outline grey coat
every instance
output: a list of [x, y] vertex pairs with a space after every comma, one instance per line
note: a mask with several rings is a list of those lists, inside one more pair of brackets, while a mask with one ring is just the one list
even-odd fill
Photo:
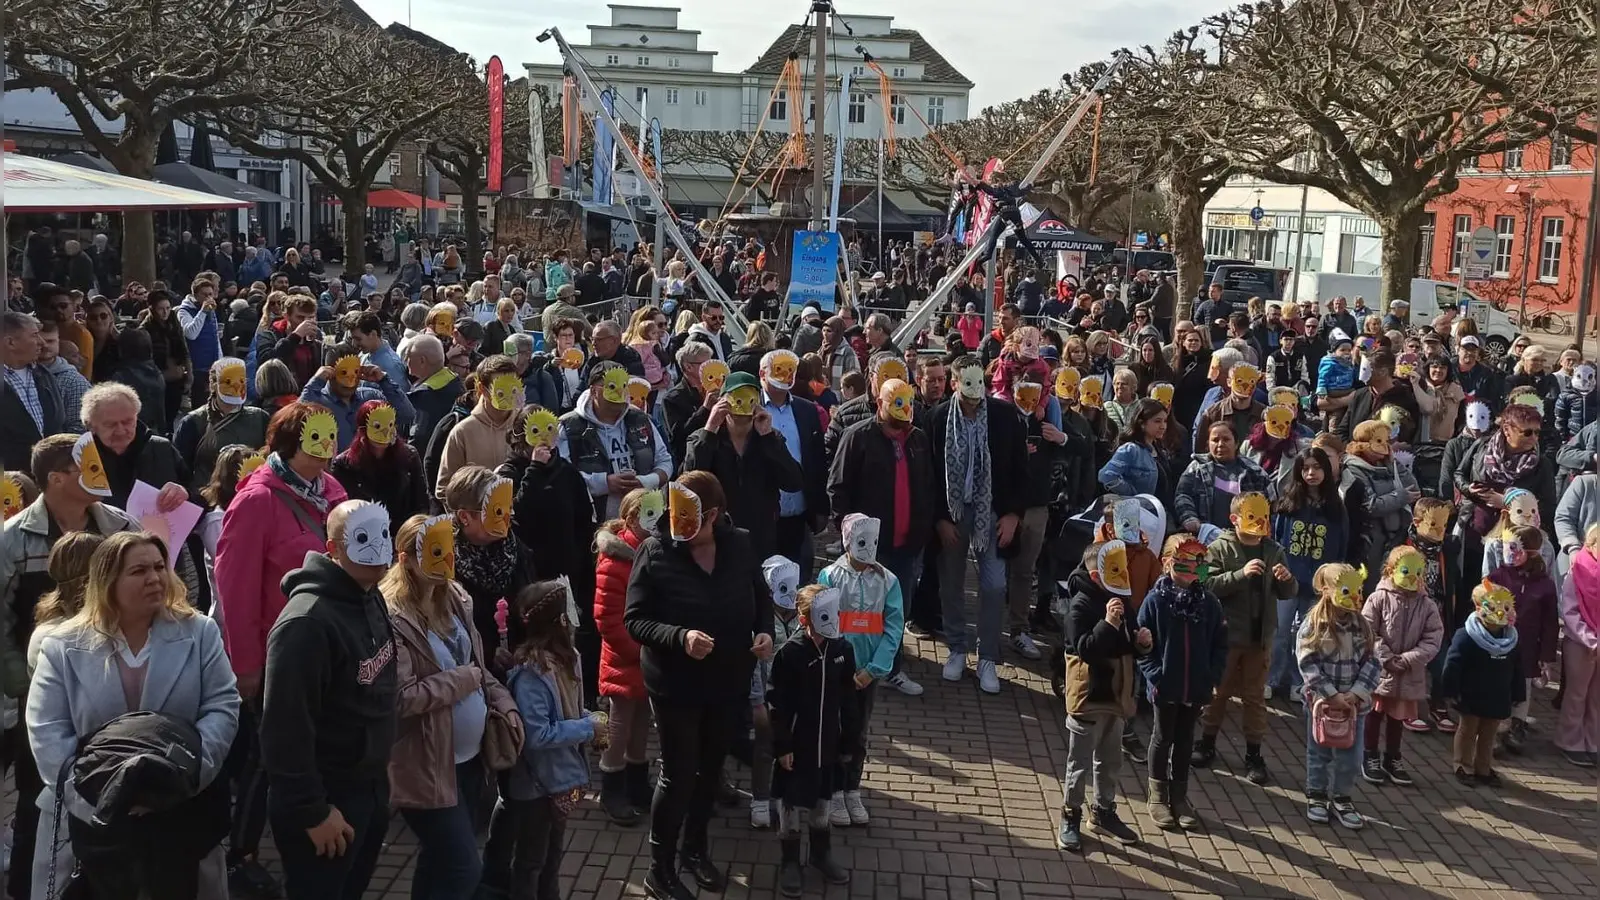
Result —
[[[73, 866], [70, 840], [51, 840], [59, 774], [64, 763], [76, 753], [79, 742], [111, 720], [129, 711], [117, 666], [111, 661], [116, 646], [86, 626], [72, 625], [45, 637], [26, 702], [27, 735], [45, 787], [37, 802], [41, 811], [40, 834], [34, 852], [32, 898], [45, 900], [51, 867], [55, 866], [58, 886]], [[240, 700], [233, 672], [224, 651], [220, 629], [212, 619], [198, 614], [181, 619], [158, 618], [152, 627], [140, 710], [160, 712], [195, 724], [202, 738], [202, 787], [218, 775], [237, 731]], [[221, 846], [202, 862], [199, 900], [226, 900], [228, 893]], [[92, 812], [68, 785], [62, 811], [87, 820]]]
[[1367, 521], [1369, 542], [1366, 563], [1368, 571], [1367, 592], [1373, 591], [1382, 572], [1384, 559], [1390, 550], [1404, 541], [1412, 520], [1412, 502], [1407, 491], [1421, 490], [1410, 467], [1392, 458], [1384, 465], [1374, 465], [1357, 456], [1351, 455], [1346, 458], [1341, 480], [1346, 486], [1358, 480], [1362, 482], [1366, 490]]
[[1567, 569], [1566, 562], [1570, 556], [1569, 549], [1582, 547], [1585, 533], [1589, 526], [1600, 523], [1600, 475], [1590, 473], [1577, 476], [1569, 485], [1559, 501], [1554, 518], [1554, 530], [1562, 561], [1559, 571], [1564, 573]]

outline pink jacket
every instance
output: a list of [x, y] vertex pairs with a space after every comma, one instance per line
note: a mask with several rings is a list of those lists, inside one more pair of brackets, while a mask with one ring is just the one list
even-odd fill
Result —
[[[302, 567], [307, 553], [326, 551], [326, 538], [305, 526], [289, 504], [299, 507], [311, 522], [325, 523], [327, 516], [302, 500], [265, 464], [246, 478], [225, 513], [216, 553], [214, 571], [225, 647], [236, 675], [249, 675], [263, 671], [268, 634], [288, 600], [279, 586], [286, 572]], [[324, 491], [330, 509], [348, 498], [346, 492], [334, 477], [324, 474]]]
[[1581, 548], [1571, 557], [1571, 569], [1561, 585], [1561, 616], [1566, 636], [1592, 651], [1600, 647], [1600, 633], [1596, 627], [1600, 622], [1600, 562], [1585, 548]]
[[1368, 598], [1361, 612], [1374, 631], [1375, 643], [1374, 652], [1380, 664], [1399, 657], [1411, 665], [1401, 673], [1382, 672], [1376, 695], [1403, 700], [1428, 700], [1426, 666], [1441, 650], [1444, 637], [1444, 628], [1437, 604], [1433, 603], [1423, 591], [1407, 592], [1401, 590], [1385, 577]]

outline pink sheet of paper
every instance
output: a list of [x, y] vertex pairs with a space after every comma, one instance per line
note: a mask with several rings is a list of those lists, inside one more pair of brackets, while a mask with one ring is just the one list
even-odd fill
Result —
[[169, 568], [175, 568], [176, 555], [196, 526], [203, 514], [202, 508], [188, 500], [169, 513], [163, 514], [156, 509], [159, 489], [141, 481], [136, 481], [130, 493], [126, 511], [128, 515], [140, 523], [142, 528], [161, 538], [167, 545]]

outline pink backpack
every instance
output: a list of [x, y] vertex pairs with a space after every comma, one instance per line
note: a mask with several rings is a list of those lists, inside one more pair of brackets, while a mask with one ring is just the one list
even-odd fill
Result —
[[1356, 732], [1356, 719], [1350, 712], [1333, 708], [1326, 699], [1320, 698], [1315, 701], [1312, 710], [1313, 739], [1321, 746], [1331, 749], [1348, 749], [1354, 745]]

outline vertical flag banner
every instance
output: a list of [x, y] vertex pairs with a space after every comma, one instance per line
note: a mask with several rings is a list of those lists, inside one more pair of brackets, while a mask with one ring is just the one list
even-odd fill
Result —
[[[614, 140], [608, 128], [601, 119], [602, 114], [596, 114], [594, 131], [595, 135], [592, 183], [593, 189], [592, 202], [609, 205], [612, 201]], [[614, 114], [614, 100], [610, 90], [601, 91], [600, 99], [604, 110], [603, 115], [609, 116]]]
[[814, 231], [795, 231], [788, 303], [815, 306], [829, 313], [835, 309], [835, 292], [841, 248], [840, 235], [836, 232]]
[[664, 189], [664, 179], [662, 175], [662, 127], [658, 118], [652, 118], [650, 122], [650, 129], [653, 153], [656, 169], [656, 183], [659, 189]]
[[504, 136], [504, 72], [502, 60], [497, 55], [491, 57], [487, 64], [486, 77], [488, 92], [488, 121], [487, 190], [498, 193], [502, 187]]
[[562, 106], [563, 114], [563, 148], [562, 157], [569, 162], [577, 161], [581, 146], [581, 106], [579, 100], [579, 88], [574, 77], [568, 75], [563, 82]]
[[533, 197], [542, 199], [548, 196], [551, 180], [546, 159], [542, 95], [540, 91], [530, 86], [529, 95], [529, 140], [530, 188]]

